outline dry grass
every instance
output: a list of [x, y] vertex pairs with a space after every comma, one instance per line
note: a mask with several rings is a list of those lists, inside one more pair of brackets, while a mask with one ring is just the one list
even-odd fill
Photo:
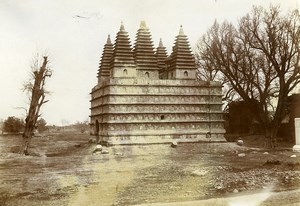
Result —
[[[31, 156], [26, 157], [11, 153], [11, 148], [18, 146], [21, 137], [13, 136], [0, 137], [1, 158], [0, 163], [0, 192], [4, 192], [9, 195], [8, 205], [123, 205], [128, 205], [145, 203], [193, 201], [197, 200], [231, 196], [235, 188], [242, 193], [253, 192], [259, 190], [268, 185], [273, 184], [275, 191], [299, 188], [300, 178], [300, 158], [289, 158], [293, 154], [290, 150], [282, 149], [275, 151], [268, 151], [268, 155], [263, 154], [266, 150], [258, 147], [263, 140], [259, 137], [245, 137], [244, 141], [249, 147], [238, 146], [234, 143], [179, 144], [178, 148], [172, 148], [168, 145], [116, 146], [107, 148], [109, 155], [92, 155], [95, 145], [87, 144], [90, 136], [86, 134], [67, 134], [52, 134], [34, 138], [32, 143]], [[221, 199], [207, 200], [206, 205], [226, 205]], [[237, 153], [245, 153], [246, 157], [238, 157]], [[195, 175], [195, 171], [201, 171], [199, 175]], [[292, 202], [295, 197], [288, 199]]]

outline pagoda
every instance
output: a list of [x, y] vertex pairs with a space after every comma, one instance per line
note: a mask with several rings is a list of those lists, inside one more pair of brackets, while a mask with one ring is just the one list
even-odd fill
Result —
[[196, 66], [195, 59], [191, 52], [187, 37], [184, 33], [181, 25], [179, 32], [179, 33], [176, 38], [175, 41], [172, 52], [169, 59], [168, 60], [168, 68], [166, 69], [167, 77], [167, 78], [172, 79], [194, 79], [196, 74], [197, 67]]
[[133, 52], [134, 52], [134, 55], [137, 68], [138, 76], [143, 76], [147, 78], [158, 78], [158, 71], [159, 69], [157, 63], [157, 59], [155, 55], [153, 43], [151, 39], [151, 35], [149, 30], [146, 25], [145, 21], [142, 21], [136, 35], [136, 40]]
[[156, 51], [155, 55], [156, 53], [157, 63], [159, 65], [157, 65], [159, 69], [159, 77], [160, 79], [167, 78], [164, 75], [165, 72], [167, 68], [167, 63], [166, 63], [168, 55], [167, 57], [167, 54], [166, 47], [163, 46], [162, 38], [161, 40], [160, 38], [159, 45], [156, 50]]
[[103, 49], [102, 57], [100, 63], [98, 73], [97, 79], [98, 77], [98, 83], [105, 80], [105, 79], [109, 79], [110, 75], [110, 61], [112, 57], [113, 53], [113, 45], [111, 42], [110, 35], [108, 35], [107, 41]]
[[122, 22], [113, 46], [109, 37], [104, 47], [98, 74], [98, 84], [91, 90], [91, 119], [92, 133], [98, 137], [101, 143], [120, 144], [131, 144], [164, 143], [176, 141], [181, 142], [225, 141], [224, 136], [222, 105], [222, 85], [218, 82], [207, 82], [196, 79], [196, 66], [195, 59], [191, 51], [188, 40], [181, 26], [169, 57], [161, 39], [157, 48], [154, 47], [150, 31], [143, 20], [136, 34], [134, 47], [131, 46], [129, 37]]
[[124, 78], [135, 77], [136, 75], [136, 66], [135, 61], [128, 34], [125, 30], [123, 23], [122, 23], [116, 37], [113, 53], [110, 64], [110, 73], [111, 71], [110, 77], [112, 78], [116, 78], [120, 77]]

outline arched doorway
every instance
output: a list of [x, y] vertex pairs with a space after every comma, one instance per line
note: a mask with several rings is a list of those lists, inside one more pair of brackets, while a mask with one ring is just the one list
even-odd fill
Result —
[[100, 121], [96, 120], [95, 125], [95, 135], [99, 135], [99, 122]]
[[99, 122], [100, 121], [96, 120], [95, 125], [95, 129], [96, 143], [100, 142], [99, 141], [99, 125], [100, 127]]

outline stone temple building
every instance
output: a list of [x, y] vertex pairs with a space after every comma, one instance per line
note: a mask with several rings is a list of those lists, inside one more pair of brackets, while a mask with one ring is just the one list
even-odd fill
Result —
[[151, 38], [151, 34], [144, 21], [142, 21], [136, 35], [135, 43], [133, 49], [128, 35], [122, 23], [113, 45], [109, 35], [103, 51], [98, 72], [98, 84], [91, 90], [91, 113], [90, 117], [93, 134], [98, 136], [101, 141], [113, 144], [132, 144], [155, 143], [173, 142], [224, 141], [224, 135], [222, 105], [222, 88], [219, 82], [207, 82], [196, 79], [197, 66], [186, 35], [181, 27], [175, 41], [172, 52], [169, 57], [161, 39], [157, 48], [155, 49]]

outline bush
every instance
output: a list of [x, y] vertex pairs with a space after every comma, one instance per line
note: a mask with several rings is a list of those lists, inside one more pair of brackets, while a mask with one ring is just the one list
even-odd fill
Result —
[[37, 125], [37, 128], [40, 133], [46, 131], [48, 129], [46, 121], [42, 118], [40, 118], [37, 122], [36, 127]]
[[8, 117], [4, 122], [3, 129], [4, 132], [14, 133], [17, 133], [21, 132], [24, 128], [24, 121], [16, 117], [12, 116]]

